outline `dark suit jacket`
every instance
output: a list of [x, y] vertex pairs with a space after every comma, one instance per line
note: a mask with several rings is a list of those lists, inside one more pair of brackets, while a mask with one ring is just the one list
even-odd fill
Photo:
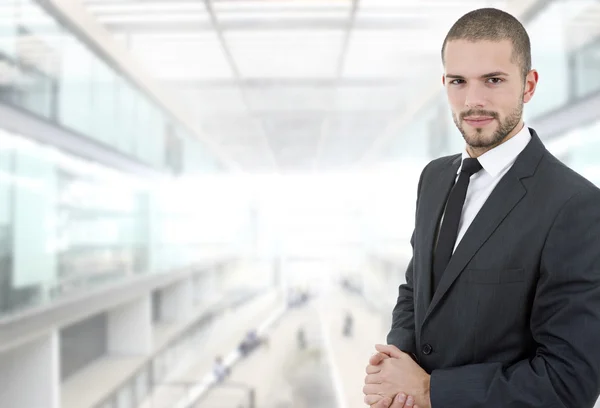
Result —
[[412, 238], [413, 256], [406, 273], [406, 284], [401, 285], [387, 342], [415, 355], [418, 362], [431, 376], [431, 399], [433, 408], [564, 408], [587, 408], [593, 406], [600, 392], [600, 189], [564, 165], [547, 151], [534, 131], [530, 128], [532, 139], [511, 168], [498, 184], [459, 243], [435, 293], [431, 289], [432, 255], [435, 236], [447, 196], [454, 182], [461, 158], [457, 155], [435, 159], [424, 168], [419, 181], [415, 228]]

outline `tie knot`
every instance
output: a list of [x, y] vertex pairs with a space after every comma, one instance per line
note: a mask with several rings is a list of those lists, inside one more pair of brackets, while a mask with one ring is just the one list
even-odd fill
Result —
[[472, 175], [476, 173], [482, 169], [482, 166], [478, 160], [479, 159], [473, 158], [467, 158], [463, 160], [462, 165], [461, 172], [465, 172], [469, 174], [470, 175]]

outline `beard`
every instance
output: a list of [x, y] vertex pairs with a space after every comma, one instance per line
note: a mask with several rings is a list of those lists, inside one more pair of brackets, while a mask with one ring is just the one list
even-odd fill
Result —
[[[473, 148], [491, 148], [496, 146], [503, 142], [506, 138], [515, 128], [519, 123], [521, 119], [523, 111], [523, 102], [521, 101], [508, 116], [502, 120], [499, 117], [498, 113], [479, 109], [471, 109], [460, 114], [460, 119], [453, 113], [454, 122], [467, 144]], [[468, 133], [466, 129], [462, 126], [463, 121], [466, 116], [482, 116], [491, 117], [498, 121], [499, 124], [497, 130], [490, 136], [485, 135], [485, 129], [481, 128], [476, 128]]]

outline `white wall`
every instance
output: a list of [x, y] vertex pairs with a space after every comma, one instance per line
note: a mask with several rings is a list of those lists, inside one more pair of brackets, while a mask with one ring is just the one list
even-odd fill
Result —
[[151, 352], [152, 348], [152, 325], [151, 302], [150, 295], [146, 295], [134, 301], [123, 305], [110, 311], [108, 315], [108, 354], [133, 356], [136, 355], [145, 355]]
[[0, 406], [8, 408], [60, 408], [59, 368], [58, 333], [54, 331], [26, 345], [5, 353], [0, 354]]

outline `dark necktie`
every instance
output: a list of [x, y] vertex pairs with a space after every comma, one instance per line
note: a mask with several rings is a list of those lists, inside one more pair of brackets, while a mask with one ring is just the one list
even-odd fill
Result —
[[443, 220], [439, 235], [434, 257], [433, 274], [433, 289], [434, 293], [451, 258], [456, 241], [463, 207], [468, 187], [471, 176], [483, 168], [478, 160], [473, 158], [467, 158], [463, 160], [460, 175], [449, 195]]

